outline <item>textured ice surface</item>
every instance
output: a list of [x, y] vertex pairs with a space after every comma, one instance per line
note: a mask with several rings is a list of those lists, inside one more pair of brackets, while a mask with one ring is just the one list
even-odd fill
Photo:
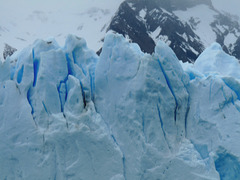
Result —
[[[138, 45], [129, 43], [120, 35], [107, 33], [101, 55], [99, 57], [91, 50], [87, 48], [85, 40], [72, 35], [68, 36], [64, 47], [60, 47], [54, 40], [45, 41], [39, 40], [22, 51], [9, 58], [0, 65], [0, 179], [85, 179], [121, 180], [158, 179], [177, 179], [182, 180], [189, 179], [200, 180], [237, 179], [240, 175], [240, 146], [239, 142], [240, 134], [240, 85], [238, 75], [239, 70], [233, 59], [225, 54], [216, 44], [211, 47], [200, 56], [195, 65], [180, 64], [174, 53], [168, 46], [161, 42], [157, 44], [154, 55], [142, 53]], [[221, 69], [227, 61], [226, 69]]]
[[204, 51], [198, 58], [194, 64], [195, 69], [196, 69], [205, 75], [218, 74], [224, 76], [228, 76], [240, 79], [240, 73], [239, 68], [240, 70], [240, 64], [238, 60], [233, 56], [231, 56], [225, 53], [222, 49], [220, 45], [216, 43], [214, 43]]
[[[46, 42], [39, 40], [22, 52], [17, 58], [17, 63], [11, 67], [14, 69], [13, 79], [1, 82], [0, 93], [0, 132], [1, 138], [0, 169], [0, 179], [100, 179], [110, 179], [116, 177], [120, 179], [123, 175], [122, 153], [112, 138], [106, 125], [99, 114], [95, 110], [94, 104], [90, 101], [83, 101], [86, 88], [91, 90], [90, 86], [84, 78], [89, 74], [91, 61], [87, 62], [89, 66], [84, 67], [87, 72], [86, 75], [79, 76], [81, 68], [76, 64], [74, 58], [68, 54], [78, 53], [80, 58], [88, 52], [88, 56], [84, 59], [91, 58], [97, 62], [97, 57], [92, 51], [88, 50], [81, 40], [73, 36], [69, 36], [66, 42], [66, 47], [70, 46], [73, 48], [61, 48], [54, 42]], [[11, 74], [9, 66], [7, 62], [1, 66], [1, 73]], [[75, 40], [75, 44], [71, 42]]]

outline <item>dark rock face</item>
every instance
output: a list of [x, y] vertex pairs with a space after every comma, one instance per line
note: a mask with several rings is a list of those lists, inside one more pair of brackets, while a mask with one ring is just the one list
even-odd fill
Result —
[[[216, 34], [217, 39], [216, 40], [223, 48], [225, 52], [235, 56], [236, 58], [240, 59], [240, 38], [239, 40], [238, 35], [240, 32], [240, 26], [238, 22], [232, 17], [228, 14], [222, 15], [224, 14], [220, 14], [218, 15], [217, 15], [215, 20], [212, 24], [211, 22], [211, 26], [213, 30]], [[227, 45], [224, 43], [227, 37], [230, 33], [234, 35], [236, 40], [231, 43]], [[222, 28], [223, 27], [225, 28]]]
[[8, 57], [6, 56], [11, 56], [16, 50], [17, 52], [17, 49], [10, 46], [11, 45], [5, 44], [4, 50], [3, 53], [3, 58], [5, 59]]
[[233, 49], [232, 55], [238, 58], [239, 60], [240, 58], [240, 37], [239, 37], [234, 45], [234, 51]]
[[[240, 53], [238, 49], [240, 48], [240, 40], [228, 45], [225, 44], [225, 39], [229, 33], [240, 32], [239, 24], [226, 14], [222, 14], [215, 10], [210, 0], [159, 0], [125, 0], [120, 6], [117, 12], [113, 18], [107, 30], [112, 30], [123, 35], [139, 45], [143, 52], [153, 53], [157, 40], [164, 40], [174, 51], [179, 59], [185, 62], [194, 62], [199, 55], [206, 47], [204, 47], [203, 42], [196, 33], [196, 28], [199, 22], [193, 18], [189, 18], [189, 22], [183, 22], [174, 14], [174, 10], [182, 10], [187, 11], [187, 9], [196, 6], [200, 4], [204, 4], [208, 6], [219, 15], [215, 17], [215, 21], [209, 24], [216, 35], [216, 41], [221, 44], [224, 50], [228, 53], [234, 55], [238, 58], [240, 58]], [[221, 27], [225, 27], [225, 31], [220, 30]], [[237, 33], [236, 35], [236, 41], [237, 39]]]
[[[151, 53], [154, 51], [155, 43], [156, 43], [153, 38], [150, 34], [157, 30], [158, 26], [161, 28], [161, 32], [157, 33], [155, 37], [166, 41], [175, 52], [179, 59], [190, 62], [194, 61], [204, 48], [197, 35], [192, 31], [191, 27], [187, 24], [182, 23], [172, 12], [170, 1], [164, 1], [166, 0], [158, 1], [140, 0], [136, 1], [130, 0], [122, 3], [119, 8], [118, 12], [112, 20], [109, 27], [112, 30], [129, 37], [133, 42], [138, 43], [143, 52]], [[145, 11], [145, 17], [140, 16], [141, 11]], [[194, 49], [194, 51], [191, 50]]]
[[141, 48], [144, 52], [151, 53], [154, 51], [155, 44], [151, 37], [149, 36], [147, 32], [147, 28], [143, 22], [138, 18], [137, 12], [132, 9], [127, 2], [125, 2], [120, 5], [119, 10], [117, 14], [112, 20], [111, 25], [110, 23], [109, 29], [113, 30], [125, 36], [128, 35], [131, 40], [136, 43], [138, 43]]

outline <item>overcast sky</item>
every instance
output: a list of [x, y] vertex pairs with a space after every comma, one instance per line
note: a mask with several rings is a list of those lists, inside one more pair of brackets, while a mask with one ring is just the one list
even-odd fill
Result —
[[[0, 0], [0, 17], [3, 18], [9, 13], [15, 13], [19, 15], [20, 16], [26, 13], [23, 13], [30, 10], [34, 10], [57, 11], [74, 11], [72, 12], [80, 11], [93, 6], [104, 8], [104, 6], [108, 6], [108, 8], [110, 3], [114, 4], [114, 1], [120, 1], [118, 0], [107, 0], [109, 1], [106, 5], [106, 0], [52, 0]], [[240, 16], [240, 0], [212, 0], [213, 3], [216, 8], [222, 10], [229, 12], [233, 12], [232, 13]]]
[[16, 12], [20, 12], [24, 13], [24, 11], [34, 10], [55, 11], [74, 11], [74, 12], [78, 11], [78, 12], [87, 8], [95, 6], [96, 7], [104, 8], [104, 7], [108, 8], [113, 4], [117, 4], [114, 2], [118, 2], [122, 0], [0, 0], [0, 10], [1, 8], [0, 15], [4, 13], [15, 13], [14, 10], [16, 10]]
[[232, 14], [238, 15], [240, 18], [240, 0], [212, 0], [214, 7], [220, 10], [223, 10]]
[[90, 48], [98, 51], [101, 45], [101, 40], [105, 34], [103, 28], [108, 28], [104, 25], [109, 22], [123, 0], [0, 0], [0, 59], [4, 48], [4, 44], [6, 43], [18, 49], [21, 49], [32, 43], [37, 39], [47, 39], [51, 37], [55, 38], [60, 45], [64, 45], [67, 34], [74, 34], [80, 37], [84, 37]]

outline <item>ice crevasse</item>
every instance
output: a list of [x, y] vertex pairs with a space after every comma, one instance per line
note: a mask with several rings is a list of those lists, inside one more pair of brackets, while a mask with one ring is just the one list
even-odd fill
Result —
[[151, 55], [141, 52], [139, 46], [128, 41], [118, 34], [108, 33], [105, 38], [104, 44], [100, 56], [88, 48], [84, 39], [72, 35], [68, 36], [64, 47], [60, 47], [55, 40], [44, 41], [36, 40], [34, 44], [15, 54], [0, 64], [0, 179], [13, 180], [11, 179], [38, 180], [46, 179], [91, 180], [95, 179], [104, 180], [184, 180], [188, 179], [201, 180], [227, 180], [240, 179], [240, 64], [235, 58], [225, 54], [219, 45], [215, 43], [201, 54], [194, 65], [180, 63], [173, 51], [161, 41], [156, 45], [155, 52]]

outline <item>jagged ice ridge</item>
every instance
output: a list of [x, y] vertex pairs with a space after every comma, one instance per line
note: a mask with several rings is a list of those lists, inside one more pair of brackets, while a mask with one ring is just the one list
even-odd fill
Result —
[[194, 65], [186, 63], [180, 63], [173, 51], [161, 41], [156, 45], [155, 51], [152, 55], [143, 53], [137, 44], [130, 43], [120, 35], [107, 33], [101, 54], [97, 56], [93, 51], [87, 48], [85, 40], [72, 35], [68, 36], [64, 47], [60, 47], [54, 40], [48, 41], [38, 40], [32, 45], [13, 55], [0, 64], [0, 135], [1, 139], [0, 148], [0, 179], [36, 179], [101, 179], [105, 180], [174, 179], [215, 180], [220, 179], [229, 180], [240, 178], [240, 130], [240, 64], [235, 58], [225, 54], [218, 44], [214, 44], [203, 52], [196, 61]]

